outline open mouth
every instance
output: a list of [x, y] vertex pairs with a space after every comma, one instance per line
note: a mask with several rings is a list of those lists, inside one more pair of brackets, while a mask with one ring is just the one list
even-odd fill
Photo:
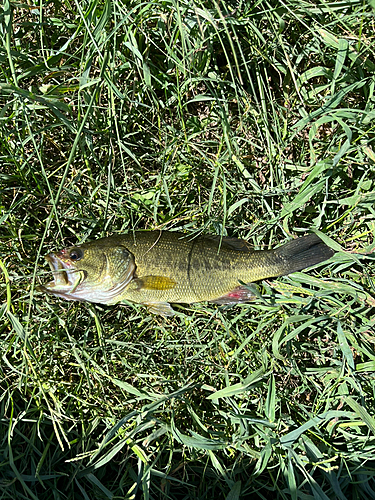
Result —
[[56, 254], [50, 253], [45, 257], [49, 264], [53, 274], [54, 280], [46, 284], [42, 287], [45, 291], [53, 293], [73, 293], [76, 289], [83, 279], [83, 272], [75, 269], [72, 269], [69, 264], [60, 259]]

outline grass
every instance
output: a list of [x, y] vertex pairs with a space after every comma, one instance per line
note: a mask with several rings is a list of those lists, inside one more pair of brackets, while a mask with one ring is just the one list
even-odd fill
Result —
[[[103, 1], [18, 3], [5, 0], [0, 13], [0, 181], [1, 348], [0, 377], [0, 499], [16, 499], [222, 499], [343, 500], [375, 498], [374, 268], [375, 196], [374, 3], [353, 0], [340, 2], [271, 2]], [[152, 317], [138, 305], [109, 307], [66, 302], [36, 293], [35, 286], [50, 276], [42, 255], [57, 248], [111, 234], [145, 228], [226, 234], [248, 239], [257, 249], [274, 247], [293, 236], [316, 230], [337, 252], [331, 260], [312, 270], [258, 284], [260, 295], [254, 303], [228, 308], [204, 304], [177, 306], [175, 318]]]

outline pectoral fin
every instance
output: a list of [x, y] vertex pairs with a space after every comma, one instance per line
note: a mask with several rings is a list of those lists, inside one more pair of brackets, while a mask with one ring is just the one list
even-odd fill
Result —
[[169, 290], [174, 288], [177, 282], [168, 277], [162, 276], [155, 276], [151, 275], [137, 278], [132, 280], [127, 289], [136, 290]]
[[158, 302], [156, 303], [146, 303], [142, 304], [145, 305], [150, 313], [160, 315], [165, 317], [172, 316], [176, 313], [174, 311], [170, 304], [166, 302]]
[[223, 296], [209, 302], [223, 305], [224, 304], [232, 304], [248, 302], [253, 300], [256, 298], [256, 294], [250, 290], [245, 286], [239, 286], [234, 289]]

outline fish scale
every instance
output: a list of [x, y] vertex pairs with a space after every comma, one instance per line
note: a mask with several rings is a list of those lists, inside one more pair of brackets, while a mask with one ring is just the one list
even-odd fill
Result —
[[[191, 303], [205, 301], [230, 304], [252, 300], [253, 296], [250, 290], [240, 283], [249, 283], [263, 279], [288, 274], [322, 262], [335, 253], [314, 234], [295, 239], [276, 249], [254, 251], [246, 241], [234, 238], [201, 235], [194, 238], [183, 233], [164, 231], [140, 231], [132, 233], [109, 237], [69, 248], [47, 256], [56, 280], [40, 288], [44, 291], [71, 300], [83, 300], [107, 304], [128, 301], [145, 305], [153, 312], [167, 316], [174, 313], [169, 303]], [[56, 274], [66, 272], [65, 276]]]
[[[151, 290], [128, 287], [124, 292], [122, 299], [143, 303], [158, 301], [163, 302], [180, 302], [189, 303], [215, 299], [227, 293], [239, 285], [239, 279], [245, 282], [250, 282], [265, 273], [256, 267], [249, 269], [248, 260], [248, 255], [226, 247], [219, 250], [219, 245], [214, 241], [201, 237], [189, 241], [182, 233], [165, 233], [154, 233], [155, 241], [150, 242], [150, 233], [137, 233], [137, 242], [135, 246], [132, 240], [126, 237], [123, 238], [123, 243], [135, 257], [137, 276], [159, 275], [168, 277], [176, 281], [175, 287], [167, 290]], [[263, 259], [257, 259], [261, 265]]]
[[151, 233], [145, 233], [139, 232], [137, 236], [137, 244], [131, 239], [125, 236], [122, 243], [134, 254], [137, 267], [136, 273], [140, 276], [159, 275], [170, 277], [177, 282], [174, 288], [167, 290], [132, 290], [126, 289], [122, 298], [136, 302], [149, 302], [153, 301], [190, 303], [194, 302], [214, 300], [223, 296], [240, 285], [240, 281], [248, 283], [269, 277], [277, 276], [286, 272], [286, 264], [273, 250], [259, 251], [239, 251], [232, 248], [224, 240], [220, 246], [220, 240], [211, 239], [203, 236], [195, 239], [187, 239], [186, 235], [172, 232], [154, 233], [155, 241], [150, 242]]

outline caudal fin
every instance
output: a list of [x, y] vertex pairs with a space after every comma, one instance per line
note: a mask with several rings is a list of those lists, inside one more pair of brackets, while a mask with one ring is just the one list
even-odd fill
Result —
[[283, 262], [283, 275], [289, 274], [317, 264], [326, 260], [333, 256], [335, 252], [330, 248], [315, 234], [309, 234], [309, 235], [295, 239], [274, 250], [275, 256]]

